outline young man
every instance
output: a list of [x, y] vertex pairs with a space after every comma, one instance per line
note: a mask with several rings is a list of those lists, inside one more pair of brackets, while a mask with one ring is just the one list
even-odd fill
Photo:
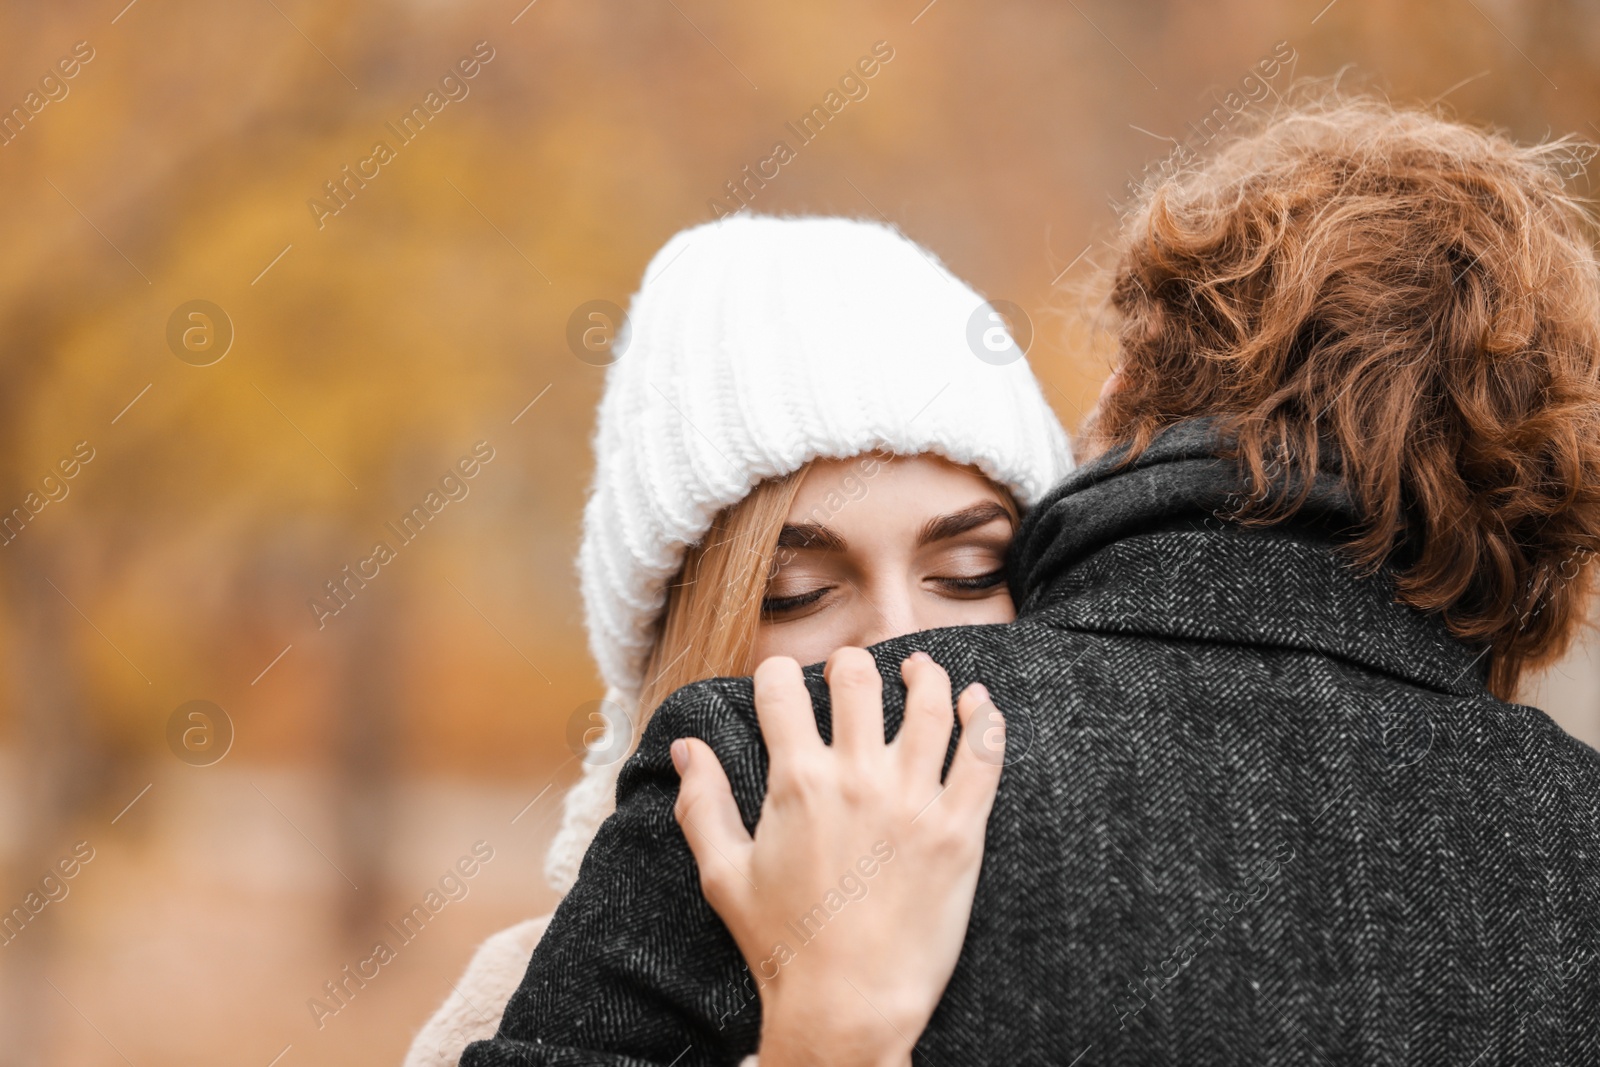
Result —
[[[981, 680], [1007, 718], [1006, 756], [962, 954], [925, 1029], [900, 1037], [929, 1063], [1600, 1063], [1600, 757], [1534, 709], [1509, 703], [1525, 670], [1558, 654], [1580, 622], [1600, 532], [1600, 280], [1589, 219], [1561, 185], [1572, 156], [1371, 101], [1330, 99], [1289, 110], [1204, 163], [1155, 180], [1127, 217], [1111, 286], [1121, 364], [1087, 433], [1099, 455], [1029, 513], [1012, 551], [1017, 622], [913, 634], [871, 649], [886, 680], [919, 648], [947, 668], [956, 689]], [[661, 706], [620, 780], [617, 812], [601, 830], [492, 1041], [470, 1046], [462, 1064], [729, 1063], [758, 1048], [764, 1004], [727, 928], [703, 897], [695, 859], [674, 821], [673, 739], [697, 736], [719, 757], [746, 827], [760, 813], [768, 769], [747, 680], [714, 680], [682, 689]], [[883, 694], [890, 731], [900, 729], [905, 692], [891, 682]], [[858, 1049], [860, 1062], [908, 1062], [904, 1048]], [[826, 727], [828, 695], [814, 666], [805, 675]]]

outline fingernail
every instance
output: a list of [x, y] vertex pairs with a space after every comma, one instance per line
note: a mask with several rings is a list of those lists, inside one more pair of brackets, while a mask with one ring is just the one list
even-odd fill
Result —
[[982, 683], [975, 682], [968, 688], [980, 701], [987, 702], [991, 701], [990, 693]]
[[926, 652], [918, 649], [906, 658], [906, 662], [931, 660], [931, 656]]
[[680, 776], [684, 773], [689, 761], [689, 748], [686, 740], [681, 738], [674, 741], [669, 748], [673, 764]]

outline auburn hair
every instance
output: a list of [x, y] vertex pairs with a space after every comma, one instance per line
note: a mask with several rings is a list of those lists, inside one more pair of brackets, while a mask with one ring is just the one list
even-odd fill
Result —
[[1095, 439], [1128, 443], [1131, 463], [1162, 428], [1190, 417], [1212, 416], [1230, 439], [1248, 495], [1235, 518], [1248, 523], [1281, 523], [1303, 506], [1310, 480], [1287, 492], [1279, 474], [1315, 471], [1320, 447], [1335, 451], [1362, 521], [1341, 547], [1364, 573], [1390, 567], [1401, 603], [1441, 615], [1455, 636], [1485, 651], [1490, 692], [1511, 701], [1524, 670], [1559, 656], [1582, 621], [1593, 570], [1585, 564], [1600, 545], [1600, 289], [1592, 215], [1566, 187], [1596, 150], [1570, 138], [1529, 147], [1436, 114], [1313, 85], [1207, 158], [1153, 177], [1137, 192], [1124, 215], [1116, 261], [1103, 278], [1122, 381], [1103, 401], [1088, 432]]

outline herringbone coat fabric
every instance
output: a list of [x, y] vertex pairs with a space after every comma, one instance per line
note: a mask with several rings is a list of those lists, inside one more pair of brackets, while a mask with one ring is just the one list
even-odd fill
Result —
[[[1129, 470], [1101, 461], [1078, 471], [1026, 517], [1012, 560], [1021, 613], [1015, 623], [914, 633], [876, 646], [891, 732], [904, 709], [897, 664], [920, 647], [949, 669], [957, 688], [980, 679], [1008, 718], [1008, 748], [964, 952], [913, 1058], [917, 1064], [1227, 1064], [1600, 1065], [1600, 756], [1537, 711], [1488, 696], [1480, 651], [1456, 642], [1437, 620], [1395, 603], [1389, 576], [1357, 577], [1334, 552], [1338, 533], [1354, 519], [1330, 472], [1318, 473], [1303, 522], [1260, 530], [1228, 521], [1240, 501], [1232, 463], [1218, 459], [1204, 422], [1170, 430]], [[505, 1013], [497, 1039], [469, 1046], [463, 1067], [546, 1064], [733, 1064], [757, 1046], [761, 1013], [753, 977], [698, 887], [695, 863], [671, 812], [677, 786], [667, 747], [676, 736], [703, 737], [723, 760], [747, 826], [758, 819], [767, 766], [747, 679], [716, 679], [684, 688], [661, 706], [620, 777], [617, 811], [602, 828]], [[815, 666], [805, 671], [825, 739], [830, 722], [826, 689]]]

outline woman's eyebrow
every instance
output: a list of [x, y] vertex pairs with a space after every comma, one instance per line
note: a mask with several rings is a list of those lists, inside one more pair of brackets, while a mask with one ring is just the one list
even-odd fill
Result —
[[1009, 523], [1011, 519], [1010, 512], [997, 501], [985, 501], [960, 510], [930, 519], [923, 527], [917, 539], [918, 546], [954, 537], [986, 525], [998, 519], [1004, 519]]
[[844, 537], [824, 524], [811, 522], [806, 523], [784, 524], [781, 528], [776, 541], [777, 547], [796, 549], [816, 549], [836, 551], [843, 551], [848, 547]]

